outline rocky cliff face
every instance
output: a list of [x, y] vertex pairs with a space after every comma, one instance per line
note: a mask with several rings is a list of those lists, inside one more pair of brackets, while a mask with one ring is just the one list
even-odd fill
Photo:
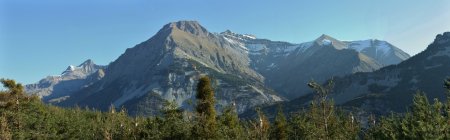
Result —
[[[197, 22], [193, 21], [180, 21], [167, 24], [152, 37], [132, 48], [128, 48], [120, 57], [105, 68], [80, 69], [86, 75], [76, 78], [71, 78], [77, 81], [86, 81], [81, 83], [73, 82], [67, 82], [67, 84], [54, 84], [54, 87], [61, 85], [70, 90], [59, 93], [50, 90], [46, 93], [56, 96], [48, 99], [60, 97], [64, 99], [52, 100], [62, 106], [73, 106], [73, 105], [94, 107], [105, 111], [112, 105], [118, 107], [123, 106], [127, 108], [130, 114], [137, 115], [156, 114], [165, 101], [174, 101], [187, 110], [195, 104], [196, 82], [202, 75], [207, 75], [214, 79], [213, 83], [216, 90], [217, 108], [219, 109], [232, 103], [236, 105], [239, 113], [256, 106], [268, 104], [305, 95], [310, 92], [305, 83], [313, 79], [320, 83], [333, 76], [341, 76], [358, 72], [370, 72], [378, 69], [386, 65], [397, 63], [410, 57], [405, 53], [384, 41], [374, 41], [370, 44], [365, 41], [340, 41], [324, 34], [316, 40], [300, 44], [256, 38], [254, 35], [234, 33], [228, 30], [221, 33], [211, 33]], [[72, 67], [68, 67], [68, 73], [73, 73]], [[392, 57], [397, 59], [383, 60], [386, 57]], [[39, 85], [29, 85], [34, 88]], [[371, 55], [374, 49], [376, 54]]]
[[196, 83], [200, 76], [207, 75], [215, 79], [213, 83], [216, 88], [216, 97], [219, 109], [231, 103], [236, 103], [239, 113], [251, 107], [263, 104], [269, 104], [278, 101], [282, 101], [282, 98], [277, 95], [263, 84], [264, 79], [261, 75], [250, 68], [250, 60], [246, 53], [237, 48], [241, 47], [227, 41], [222, 36], [210, 33], [196, 22], [192, 21], [181, 21], [165, 25], [155, 36], [144, 42], [134, 47], [129, 49], [115, 61], [109, 65], [104, 78], [95, 84], [80, 91], [60, 105], [76, 105], [95, 107], [101, 109], [106, 109], [112, 104], [116, 106], [123, 106], [127, 107], [131, 114], [144, 114], [159, 108], [151, 105], [159, 104], [160, 99], [174, 101], [185, 108], [189, 108], [194, 101], [196, 90]]

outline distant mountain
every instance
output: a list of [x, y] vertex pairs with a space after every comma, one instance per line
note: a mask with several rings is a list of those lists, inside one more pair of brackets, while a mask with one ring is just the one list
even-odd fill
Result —
[[259, 39], [252, 35], [245, 35], [237, 34], [227, 30], [221, 34], [229, 41], [240, 46], [248, 53], [251, 60], [251, 67], [264, 76], [266, 85], [272, 88], [281, 95], [290, 98], [294, 98], [302, 96], [310, 92], [309, 88], [304, 84], [311, 80], [319, 82], [323, 82], [333, 76], [342, 76], [358, 72], [371, 72], [385, 66], [398, 63], [409, 58], [408, 54], [386, 42], [377, 40], [353, 41], [340, 41], [327, 35], [323, 35], [313, 41], [299, 44], [294, 44], [286, 42], [276, 41], [272, 41], [265, 39]]
[[[217, 108], [219, 109], [232, 103], [236, 105], [239, 113], [259, 105], [267, 105], [305, 95], [311, 91], [304, 84], [312, 79], [322, 82], [333, 76], [342, 76], [358, 72], [370, 72], [391, 64], [396, 64], [410, 57], [406, 53], [384, 41], [375, 40], [357, 41], [340, 41], [324, 34], [313, 41], [299, 44], [258, 38], [254, 35], [234, 33], [228, 30], [221, 33], [211, 33], [195, 21], [180, 21], [170, 23], [164, 26], [154, 36], [132, 48], [127, 49], [119, 58], [100, 71], [103, 78], [81, 84], [72, 84], [73, 88], [66, 85], [71, 90], [62, 96], [62, 92], [55, 94], [50, 91], [46, 94], [52, 94], [56, 97], [64, 97], [65, 100], [56, 100], [60, 106], [88, 106], [103, 110], [107, 110], [112, 105], [118, 107], [123, 106], [127, 108], [129, 113], [134, 115], [143, 114], [154, 114], [161, 108], [164, 101], [174, 101], [184, 108], [189, 109], [195, 101], [196, 85], [197, 80], [203, 75], [207, 75], [213, 78], [213, 85], [216, 90]], [[99, 75], [92, 72], [92, 77]]]
[[271, 80], [268, 84], [278, 91], [281, 94], [285, 95], [289, 98], [295, 98], [306, 94], [310, 92], [309, 88], [304, 84], [311, 80], [314, 80], [319, 82], [323, 82], [333, 76], [341, 76], [358, 72], [370, 72], [381, 68], [383, 65], [371, 58], [363, 54], [351, 49], [347, 49], [344, 43], [328, 36], [324, 35], [305, 46], [309, 47], [301, 51], [300, 49], [288, 56], [279, 65], [279, 69], [273, 72], [273, 75], [269, 76]]
[[25, 86], [25, 91], [29, 94], [33, 94], [41, 97], [43, 101], [48, 102], [57, 102], [65, 99], [69, 97], [73, 93], [83, 88], [87, 87], [95, 82], [99, 80], [104, 76], [104, 70], [106, 66], [97, 65], [91, 60], [89, 59], [77, 66], [70, 65], [62, 74], [53, 76], [49, 76], [45, 78], [34, 84], [30, 84]]
[[[446, 92], [443, 87], [443, 82], [445, 78], [450, 76], [450, 32], [446, 32], [437, 36], [433, 43], [428, 46], [426, 50], [396, 65], [391, 65], [372, 72], [364, 73], [357, 73], [341, 77], [335, 77], [334, 80], [335, 85], [332, 93], [330, 96], [334, 101], [338, 105], [351, 108], [355, 107], [369, 113], [379, 115], [384, 115], [388, 114], [392, 111], [397, 112], [404, 112], [412, 102], [413, 96], [417, 91], [421, 91], [425, 92], [429, 99], [438, 99], [442, 101], [445, 99]], [[299, 98], [284, 103], [285, 111], [291, 111], [298, 110], [306, 106], [312, 100], [313, 92]], [[275, 106], [270, 106], [263, 109], [270, 114], [275, 112]], [[250, 111], [243, 114], [243, 116], [251, 116], [256, 113]]]
[[352, 49], [364, 54], [374, 59], [381, 64], [385, 66], [390, 65], [397, 64], [411, 57], [410, 56], [410, 55], [404, 52], [398, 48], [389, 43], [385, 41], [370, 39], [372, 40], [351, 41], [344, 41], [349, 49]]
[[361, 107], [363, 109], [381, 114], [389, 113], [389, 111], [394, 111], [401, 112], [406, 110], [408, 105], [412, 103], [413, 94], [415, 94], [417, 90], [424, 91], [430, 100], [436, 98], [441, 100], [441, 101], [445, 99], [445, 91], [443, 87], [443, 80], [450, 75], [450, 32], [446, 32], [437, 36], [433, 43], [428, 46], [426, 50], [397, 65], [392, 65], [381, 69], [371, 73], [359, 73], [352, 75], [335, 79], [336, 85], [334, 90], [335, 92], [334, 98], [336, 103], [351, 106]]

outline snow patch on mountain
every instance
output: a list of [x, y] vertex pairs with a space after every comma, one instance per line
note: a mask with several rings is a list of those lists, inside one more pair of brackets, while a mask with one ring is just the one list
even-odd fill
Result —
[[245, 47], [249, 48], [247, 49], [253, 52], [261, 51], [262, 50], [266, 49], [266, 46], [263, 44], [249, 44]]
[[359, 52], [360, 52], [365, 49], [372, 46], [372, 44], [373, 40], [362, 40], [360, 41], [353, 41], [349, 44], [349, 48], [353, 49]]
[[248, 34], [239, 34], [229, 31], [231, 30], [227, 30], [219, 34], [224, 36], [226, 37], [235, 39], [241, 41], [252, 40], [256, 39], [256, 36]]
[[331, 45], [332, 43], [332, 41], [327, 39], [323, 39], [322, 42], [323, 45]]
[[256, 37], [252, 35], [244, 34], [243, 36], [247, 38], [254, 39], [256, 39]]
[[245, 47], [245, 44], [239, 41], [236, 41], [233, 39], [223, 36], [224, 39], [231, 44], [235, 46], [238, 46], [240, 50], [246, 52], [244, 53], [248, 53], [249, 50]]
[[349, 46], [348, 48], [361, 52], [368, 48], [373, 47], [375, 47], [375, 50], [376, 56], [382, 56], [389, 55], [392, 50], [393, 52], [393, 49], [390, 44], [384, 41], [380, 41], [371, 39], [370, 40], [366, 40], [354, 41], [349, 42]]
[[265, 45], [263, 44], [247, 44], [246, 47], [248, 51], [249, 49], [249, 54], [254, 55], [258, 55], [263, 54], [260, 52], [264, 50], [267, 49]]
[[312, 46], [313, 46], [313, 42], [311, 41], [309, 42], [301, 43], [299, 46], [300, 50], [299, 48], [298, 53], [304, 52], [305, 51]]

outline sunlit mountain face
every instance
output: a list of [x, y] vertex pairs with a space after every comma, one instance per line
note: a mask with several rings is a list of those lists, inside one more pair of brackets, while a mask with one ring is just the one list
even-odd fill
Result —
[[397, 0], [361, 1], [342, 0], [300, 1], [152, 1], [144, 0], [122, 1], [97, 0], [93, 1], [16, 0], [12, 1], [0, 1], [0, 85], [0, 129], [0, 140], [43, 139], [96, 139], [215, 140], [253, 140], [324, 139], [328, 140], [357, 139], [416, 139], [433, 140], [450, 139], [450, 18], [450, 1]]
[[299, 44], [261, 39], [253, 35], [233, 33], [229, 30], [219, 33], [211, 33], [196, 21], [179, 21], [164, 25], [156, 35], [132, 48], [127, 49], [120, 57], [107, 66], [98, 66], [89, 60], [78, 66], [69, 66], [61, 75], [48, 77], [35, 84], [27, 85], [28, 94], [37, 94], [46, 102], [62, 106], [88, 106], [107, 111], [111, 105], [126, 107], [133, 114], [151, 115], [161, 109], [163, 101], [174, 101], [182, 108], [189, 109], [193, 107], [188, 103], [195, 99], [197, 79], [203, 75], [209, 75], [214, 79], [216, 98], [219, 104], [218, 109], [234, 104], [239, 113], [263, 105], [269, 105], [307, 95], [311, 90], [304, 84], [313, 79], [319, 82], [324, 82], [332, 76], [342, 76], [359, 72], [371, 72], [386, 66], [396, 64], [409, 58], [408, 54], [387, 42], [373, 39], [356, 41], [341, 41], [326, 35], [321, 35], [317, 39]]

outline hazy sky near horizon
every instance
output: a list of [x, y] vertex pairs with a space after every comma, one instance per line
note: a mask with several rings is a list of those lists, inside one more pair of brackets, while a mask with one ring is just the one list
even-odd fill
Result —
[[78, 0], [71, 1], [50, 0], [0, 0], [0, 77], [15, 79], [19, 82], [27, 84], [33, 83], [49, 75], [57, 75], [66, 69], [68, 65], [78, 65], [87, 59], [91, 59], [98, 64], [106, 65], [119, 57], [126, 49], [150, 38], [164, 25], [170, 22], [181, 20], [197, 20], [211, 32], [222, 32], [229, 28], [232, 32], [253, 34], [260, 38], [298, 43], [314, 40], [322, 34], [326, 34], [340, 40], [352, 40], [375, 39], [385, 40], [412, 55], [416, 54], [425, 49], [428, 44], [432, 42], [436, 35], [450, 30], [450, 1], [446, 0], [330, 0], [269, 0], [265, 1], [257, 0], [226, 0], [222, 1], [200, 0]]

